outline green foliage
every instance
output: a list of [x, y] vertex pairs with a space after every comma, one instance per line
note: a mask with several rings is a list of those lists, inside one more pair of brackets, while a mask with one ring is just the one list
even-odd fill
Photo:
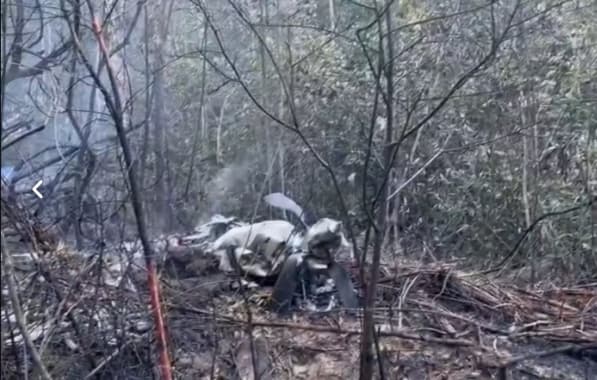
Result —
[[[363, 207], [369, 207], [384, 178], [383, 161], [387, 107], [382, 93], [373, 114], [376, 86], [372, 65], [377, 71], [381, 47], [384, 51], [380, 86], [385, 92], [388, 64], [393, 65], [395, 95], [392, 118], [396, 132], [390, 140], [399, 141], [390, 192], [417, 175], [391, 203], [390, 227], [400, 232], [394, 237], [406, 251], [418, 256], [428, 249], [437, 257], [464, 257], [477, 267], [495, 263], [509, 253], [525, 228], [546, 213], [566, 209], [596, 192], [595, 161], [597, 42], [597, 13], [590, 1], [564, 2], [548, 1], [518, 3], [514, 2], [401, 1], [391, 9], [394, 56], [387, 56], [387, 29], [380, 45], [378, 23], [363, 31], [377, 16], [369, 7], [350, 2], [335, 2], [335, 18], [332, 24], [327, 3], [269, 2], [267, 15], [252, 7], [242, 6], [249, 26], [227, 2], [206, 2], [211, 24], [205, 33], [206, 16], [194, 6], [175, 8], [161, 58], [156, 52], [158, 38], [148, 29], [150, 68], [144, 68], [144, 33], [131, 35], [131, 82], [134, 94], [144, 94], [147, 87], [154, 98], [155, 59], [163, 59], [165, 143], [161, 158], [154, 117], [150, 114], [145, 180], [148, 190], [158, 182], [158, 163], [165, 163], [171, 207], [184, 217], [187, 227], [208, 214], [219, 212], [252, 218], [259, 198], [267, 191], [282, 191], [320, 213], [342, 218], [339, 198], [331, 175], [311, 153], [304, 140], [332, 170], [350, 215], [363, 232], [367, 219]], [[582, 277], [596, 271], [593, 221], [586, 209], [544, 220], [531, 232], [512, 262], [521, 267], [540, 260]], [[488, 55], [499, 41], [496, 53], [444, 103], [444, 98], [456, 83]], [[131, 103], [133, 124], [142, 123], [148, 111], [138, 95]], [[130, 137], [136, 152], [143, 152], [144, 138]], [[426, 119], [424, 126], [402, 142], [401, 136]], [[276, 215], [269, 210], [257, 206], [257, 219]], [[445, 147], [446, 151], [419, 172], [428, 160]], [[442, 104], [440, 111], [427, 121], [428, 114]], [[150, 83], [145, 83], [145, 69], [149, 69]], [[364, 172], [365, 159], [369, 156], [368, 171]], [[274, 118], [299, 132], [283, 127]], [[367, 153], [371, 131], [371, 152]]]

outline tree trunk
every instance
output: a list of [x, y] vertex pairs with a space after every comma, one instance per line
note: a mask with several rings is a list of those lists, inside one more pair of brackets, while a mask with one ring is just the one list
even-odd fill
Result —
[[[107, 69], [112, 91], [112, 96], [109, 95], [108, 91], [94, 72], [90, 65], [86, 66], [94, 78], [95, 83], [101, 88], [104, 99], [109, 109], [114, 123], [126, 166], [125, 172], [129, 182], [131, 193], [131, 200], [136, 221], [138, 234], [143, 248], [147, 272], [147, 276], [151, 307], [156, 331], [157, 348], [160, 356], [159, 365], [164, 380], [172, 380], [172, 374], [171, 365], [167, 346], [166, 331], [160, 303], [159, 284], [155, 260], [155, 252], [151, 244], [147, 230], [146, 221], [143, 205], [142, 194], [139, 189], [136, 169], [126, 133], [126, 127], [123, 122], [123, 113], [121, 100], [118, 91], [118, 86], [116, 76], [110, 62], [109, 53], [104, 42], [99, 21], [95, 18], [92, 23], [94, 33], [98, 41]], [[79, 53], [83, 56], [81, 49]]]
[[[261, 127], [263, 131], [263, 136], [265, 143], [265, 163], [264, 168], [270, 167], [270, 161], [275, 159], [272, 155], [272, 150], [273, 146], [270, 128], [269, 127], [269, 119], [266, 115], [262, 115], [261, 120]], [[265, 48], [262, 43], [258, 42], [259, 46], [261, 67], [262, 93], [262, 105], [267, 108], [268, 103], [267, 76], [267, 69]], [[261, 23], [267, 26], [269, 20], [267, 0], [261, 0], [260, 5], [260, 13]], [[266, 175], [268, 193], [272, 193], [272, 182], [270, 177]], [[268, 30], [266, 26], [262, 31], [262, 36], [266, 42], [266, 37]]]
[[167, 191], [168, 187], [166, 172], [167, 168], [166, 161], [166, 136], [165, 132], [168, 127], [166, 124], [164, 98], [165, 94], [164, 69], [165, 65], [164, 52], [164, 48], [169, 26], [170, 17], [172, 9], [173, 1], [168, 2], [165, 1], [159, 4], [158, 8], [159, 12], [159, 16], [165, 15], [165, 20], [160, 17], [156, 17], [155, 21], [157, 24], [155, 29], [159, 33], [154, 52], [154, 78], [153, 93], [154, 103], [152, 111], [153, 115], [153, 145], [155, 160], [155, 168], [156, 182], [155, 194], [156, 202], [155, 211], [159, 224], [154, 227], [163, 232], [168, 231], [172, 225], [172, 211], [170, 205], [171, 194]]
[[152, 101], [151, 82], [149, 53], [150, 47], [149, 36], [154, 34], [153, 24], [149, 20], [147, 4], [144, 8], [144, 31], [143, 35], [144, 51], [144, 61], [145, 65], [144, 72], [145, 85], [147, 89], [145, 93], [145, 115], [143, 132], [142, 143], [140, 150], [139, 183], [140, 189], [145, 190], [145, 180], [147, 159], [149, 148], [150, 120], [152, 113]]
[[329, 8], [330, 28], [332, 30], [336, 29], [335, 28], [335, 9], [334, 0], [328, 0]]
[[[375, 323], [373, 313], [376, 297], [376, 293], [382, 249], [383, 238], [385, 233], [387, 204], [389, 181], [387, 180], [382, 183], [379, 205], [377, 212], [376, 225], [374, 236], [373, 255], [366, 295], [361, 344], [359, 380], [372, 380], [374, 361], [373, 347]], [[393, 104], [394, 100], [393, 75], [393, 41], [391, 32], [391, 8], [388, 3], [385, 17], [386, 29], [387, 33], [386, 46], [388, 60], [384, 58], [382, 23], [382, 16], [378, 21], [380, 45], [379, 59], [387, 62], [386, 77], [387, 94], [386, 99], [386, 116], [387, 120], [384, 149], [384, 165], [388, 176], [392, 164], [393, 150], [391, 143], [393, 135]]]
[[[200, 125], [194, 130], [193, 144], [191, 153], [189, 171], [185, 188], [184, 199], [187, 201], [192, 181], [194, 170], [194, 164], [196, 159], [198, 147], [199, 133], [201, 134], [202, 144], [203, 149], [201, 151], [204, 155], [207, 150], [207, 133], [205, 115], [205, 97], [207, 66], [207, 60], [203, 58], [202, 67], [202, 77], [200, 98], [199, 111], [199, 115]], [[205, 21], [202, 44], [202, 50], [205, 51], [207, 44], [208, 23]]]

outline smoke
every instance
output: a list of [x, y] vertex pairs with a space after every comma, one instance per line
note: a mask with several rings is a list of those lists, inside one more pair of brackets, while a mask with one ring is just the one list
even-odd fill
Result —
[[217, 213], [226, 215], [237, 212], [241, 206], [242, 196], [247, 187], [249, 171], [249, 167], [248, 163], [234, 163], [220, 170], [215, 177], [211, 180], [207, 186], [207, 195], [208, 207], [205, 209], [212, 215]]

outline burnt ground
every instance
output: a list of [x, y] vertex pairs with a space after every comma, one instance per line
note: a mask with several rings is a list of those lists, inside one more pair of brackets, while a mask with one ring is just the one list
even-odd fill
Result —
[[[547, 287], [531, 290], [516, 287], [508, 281], [460, 271], [452, 264], [423, 264], [407, 260], [382, 268], [375, 318], [377, 322], [376, 347], [378, 354], [376, 378], [396, 379], [597, 379], [597, 284], [567, 288]], [[161, 273], [162, 301], [168, 329], [170, 352], [176, 379], [253, 379], [253, 363], [263, 379], [357, 379], [359, 364], [360, 310], [310, 311], [298, 308], [288, 315], [279, 316], [266, 306], [271, 288], [263, 287], [238, 291], [235, 278], [218, 272], [214, 259], [195, 254], [193, 261], [185, 264], [185, 278], [179, 278], [169, 269]], [[16, 269], [23, 307], [27, 311], [28, 333], [38, 346], [51, 374], [58, 379], [148, 379], [155, 375], [155, 353], [143, 270], [128, 270], [133, 286], [125, 280], [114, 286], [103, 285], [99, 261], [56, 250], [39, 258], [36, 265]], [[22, 339], [5, 292], [3, 279], [2, 373], [5, 378], [23, 378], [23, 371], [28, 370], [31, 378], [36, 378], [30, 356], [24, 355]]]
[[[376, 310], [377, 330], [378, 369], [386, 379], [597, 379], [597, 290], [596, 285], [571, 289], [553, 288], [531, 292], [477, 275], [460, 272], [449, 265], [436, 264], [422, 267], [415, 262], [402, 262], [397, 272], [384, 267]], [[265, 379], [356, 379], [358, 375], [359, 353], [360, 311], [351, 313], [345, 310], [318, 312], [296, 310], [290, 315], [280, 316], [269, 311], [266, 305], [269, 289], [250, 290], [243, 294], [209, 284], [226, 284], [218, 273], [197, 279], [177, 280], [165, 289], [176, 370], [184, 378], [230, 378], [251, 379], [253, 370], [251, 352], [255, 354], [257, 367], [263, 369]], [[189, 335], [188, 326], [195, 326], [193, 335]]]

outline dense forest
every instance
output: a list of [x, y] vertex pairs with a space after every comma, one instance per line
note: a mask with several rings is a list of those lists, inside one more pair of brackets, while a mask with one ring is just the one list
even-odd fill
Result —
[[[291, 379], [400, 378], [593, 379], [597, 370], [597, 5], [594, 0], [441, 0], [128, 0], [1, 0], [2, 317], [2, 375], [8, 378], [77, 379]], [[213, 256], [215, 224], [228, 231], [265, 220], [288, 221], [309, 231], [313, 224], [300, 215], [274, 207], [265, 195], [283, 193], [320, 220], [339, 221], [334, 232], [351, 254], [339, 254], [326, 263], [342, 301], [342, 287], [330, 268], [343, 268], [358, 297], [359, 307], [295, 308], [292, 321], [268, 309], [269, 285], [245, 286], [247, 277], [223, 273]]]

